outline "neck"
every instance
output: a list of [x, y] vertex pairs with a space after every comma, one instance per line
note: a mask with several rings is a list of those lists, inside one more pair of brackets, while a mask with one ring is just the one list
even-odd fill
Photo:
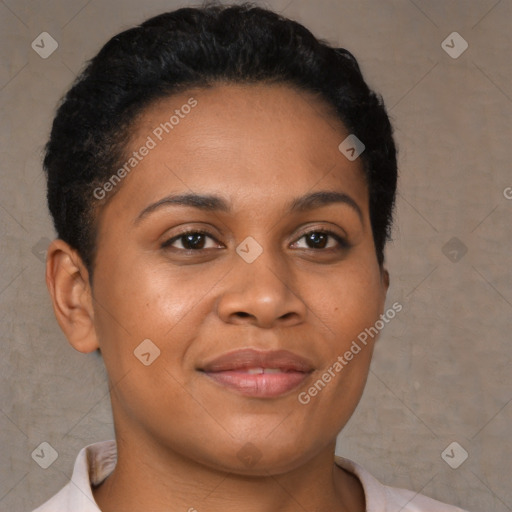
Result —
[[118, 453], [116, 468], [99, 487], [93, 489], [93, 495], [102, 512], [150, 510], [154, 512], [203, 512], [231, 512], [243, 510], [247, 512], [295, 512], [299, 510], [330, 510], [338, 512], [359, 512], [364, 510], [364, 493], [358, 478], [334, 464], [335, 440], [303, 465], [281, 474], [268, 472], [264, 475], [250, 476], [220, 471], [186, 458], [167, 447], [158, 446], [152, 443], [142, 443], [139, 434], [133, 437], [116, 432]]

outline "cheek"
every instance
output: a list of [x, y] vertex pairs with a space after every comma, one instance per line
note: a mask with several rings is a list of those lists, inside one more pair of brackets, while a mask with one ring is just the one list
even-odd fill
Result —
[[116, 362], [114, 370], [118, 375], [127, 372], [133, 365], [138, 363], [134, 356], [134, 352], [144, 340], [150, 339], [161, 352], [161, 359], [174, 366], [181, 361], [196, 333], [201, 327], [204, 316], [208, 314], [206, 307], [212, 307], [211, 300], [208, 294], [222, 278], [225, 273], [218, 269], [174, 267], [166, 261], [150, 263], [139, 255], [138, 259], [126, 257], [116, 260], [116, 265], [105, 265], [96, 273], [95, 298], [95, 327], [106, 364], [109, 359]]
[[383, 310], [385, 294], [383, 290], [379, 272], [370, 265], [366, 266], [358, 264], [348, 265], [314, 280], [309, 293], [310, 306], [326, 328], [330, 341], [331, 349], [342, 349], [347, 343], [356, 338], [366, 328], [374, 324], [379, 317]]
[[[179, 272], [170, 273], [166, 267], [162, 265], [158, 266], [146, 264], [141, 258], [140, 262], [122, 262], [104, 272], [103, 281], [98, 275], [97, 300], [114, 312], [117, 323], [114, 328], [124, 328], [135, 336], [145, 336], [149, 327], [153, 330], [169, 329], [192, 308], [197, 299], [197, 291], [191, 282], [182, 278]], [[112, 323], [113, 318], [107, 319], [107, 323]]]
[[105, 365], [112, 383], [116, 402], [127, 412], [135, 417], [152, 418], [151, 423], [157, 424], [171, 408], [176, 414], [183, 414], [194, 405], [183, 392], [183, 377], [178, 370], [181, 366], [183, 357], [195, 335], [194, 331], [200, 323], [193, 320], [200, 312], [200, 296], [194, 283], [187, 281], [175, 273], [171, 277], [165, 267], [152, 266], [141, 261], [140, 264], [119, 262], [98, 275], [98, 285], [96, 289], [95, 324]]
[[327, 431], [338, 432], [350, 417], [361, 397], [370, 367], [374, 344], [378, 335], [368, 336], [368, 329], [375, 325], [382, 312], [384, 295], [380, 278], [380, 273], [373, 270], [371, 266], [347, 264], [342, 271], [332, 272], [324, 282], [315, 281], [318, 285], [310, 295], [311, 304], [323, 332], [317, 339], [318, 349], [322, 356], [322, 364], [309, 386], [302, 391], [298, 401], [309, 411], [307, 422], [311, 422], [310, 429], [320, 428], [319, 421]]

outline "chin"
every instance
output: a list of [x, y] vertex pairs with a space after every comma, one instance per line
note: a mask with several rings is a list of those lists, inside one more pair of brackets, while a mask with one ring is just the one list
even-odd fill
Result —
[[[263, 437], [244, 442], [234, 442], [226, 450], [211, 455], [208, 462], [204, 461], [204, 463], [218, 470], [241, 475], [252, 476], [266, 476], [283, 474], [298, 468], [305, 464], [319, 452], [312, 446], [305, 450], [304, 443], [292, 440], [284, 446], [279, 440], [270, 441]], [[334, 452], [334, 441], [333, 443], [333, 454]]]

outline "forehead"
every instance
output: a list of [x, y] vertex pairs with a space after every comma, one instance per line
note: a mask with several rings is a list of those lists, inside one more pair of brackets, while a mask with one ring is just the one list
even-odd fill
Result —
[[125, 156], [134, 160], [133, 152], [149, 147], [127, 174], [113, 203], [142, 207], [146, 203], [157, 200], [166, 193], [187, 191], [210, 193], [217, 193], [255, 208], [269, 207], [269, 200], [280, 202], [316, 189], [336, 189], [350, 194], [360, 205], [363, 210], [367, 207], [367, 189], [361, 160], [350, 161], [339, 151], [338, 146], [349, 134], [339, 119], [333, 115], [330, 106], [310, 93], [297, 90], [285, 84], [254, 84], [246, 85], [223, 84], [208, 88], [196, 88], [158, 100], [143, 111], [132, 125], [133, 134]]

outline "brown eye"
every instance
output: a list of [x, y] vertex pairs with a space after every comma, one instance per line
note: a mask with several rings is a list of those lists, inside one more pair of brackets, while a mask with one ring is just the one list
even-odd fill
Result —
[[[307, 233], [303, 235], [299, 240], [305, 239], [307, 245], [306, 249], [325, 249], [348, 248], [349, 244], [341, 237], [335, 233], [330, 231], [320, 230], [315, 230]], [[296, 245], [299, 242], [295, 242]], [[329, 239], [333, 240], [330, 242]], [[332, 242], [334, 240], [334, 245]]]
[[[178, 250], [195, 251], [205, 250], [203, 249], [218, 247], [214, 244], [209, 247], [205, 247], [208, 239], [216, 241], [211, 234], [201, 231], [189, 231], [176, 236], [166, 241], [162, 244], [162, 248], [171, 247]], [[173, 246], [177, 242], [181, 243], [181, 248]]]

